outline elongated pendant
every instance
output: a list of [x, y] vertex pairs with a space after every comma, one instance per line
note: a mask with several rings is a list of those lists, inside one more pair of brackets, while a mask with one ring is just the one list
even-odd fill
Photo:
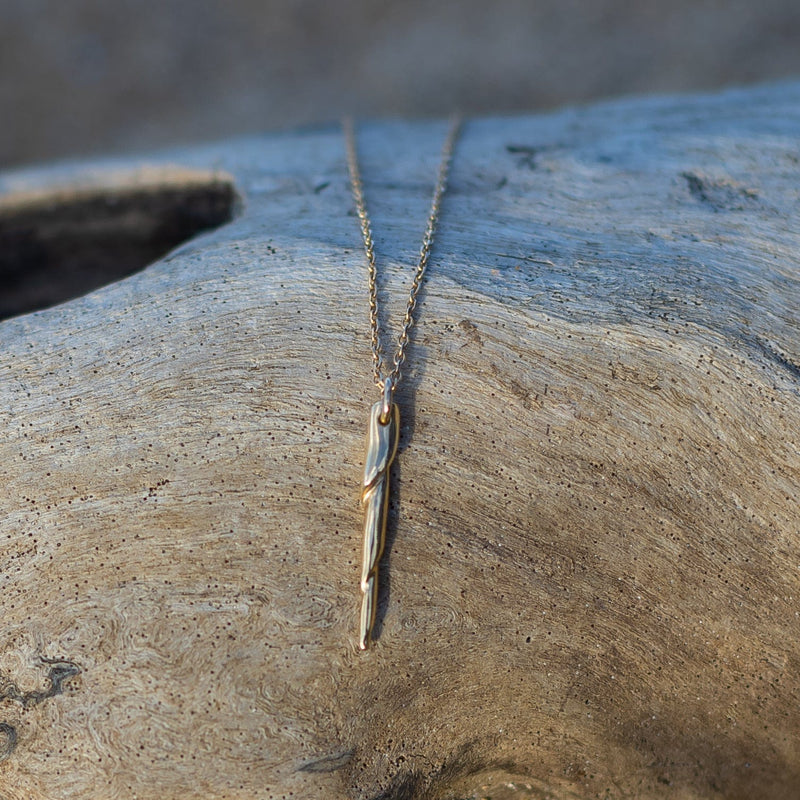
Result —
[[376, 613], [378, 598], [378, 566], [384, 548], [389, 496], [389, 470], [397, 449], [399, 425], [399, 412], [397, 404], [378, 401], [371, 407], [362, 496], [362, 503], [365, 507], [365, 517], [361, 582], [362, 599], [359, 646], [361, 650], [366, 650], [369, 646]]

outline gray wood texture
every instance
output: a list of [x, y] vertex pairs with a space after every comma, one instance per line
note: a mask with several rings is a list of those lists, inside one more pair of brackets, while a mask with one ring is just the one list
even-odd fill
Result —
[[[53, 166], [0, 176], [5, 205], [99, 180], [109, 194], [147, 173], [151, 190], [189, 169], [231, 176], [243, 204], [234, 222], [190, 241], [142, 272], [66, 304], [0, 323], [0, 586], [0, 798], [66, 799], [491, 798], [796, 798], [800, 779], [800, 525], [796, 492], [800, 475], [800, 236], [798, 232], [800, 83], [703, 96], [632, 99], [538, 116], [469, 121], [458, 149], [400, 400], [401, 428], [376, 640], [368, 653], [357, 652], [361, 518], [358, 500], [371, 387], [364, 257], [349, 194], [340, 130], [310, 130], [114, 161]], [[445, 123], [366, 124], [358, 136], [367, 199], [373, 218], [387, 319], [398, 320], [420, 238]]]

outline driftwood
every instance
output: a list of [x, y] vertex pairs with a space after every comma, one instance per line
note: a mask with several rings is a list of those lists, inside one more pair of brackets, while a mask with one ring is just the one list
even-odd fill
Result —
[[[135, 160], [65, 165], [0, 178], [8, 237], [18, 209], [32, 198], [96, 195], [124, 208], [140, 175], [153, 202], [119, 227], [152, 225], [166, 193], [206, 169], [206, 185], [233, 188], [242, 200], [230, 224], [194, 238], [139, 274], [52, 309], [7, 320], [0, 327], [2, 515], [0, 519], [0, 796], [3, 800], [251, 798], [796, 798], [800, 784], [800, 514], [800, 403], [798, 83], [704, 97], [637, 99], [540, 116], [470, 121], [458, 148], [406, 378], [399, 392], [402, 427], [375, 645], [357, 652], [361, 516], [358, 502], [368, 409], [376, 397], [370, 374], [364, 259], [349, 194], [340, 131], [334, 128], [251, 139]], [[444, 124], [367, 124], [358, 136], [390, 319], [397, 321], [422, 228]]]

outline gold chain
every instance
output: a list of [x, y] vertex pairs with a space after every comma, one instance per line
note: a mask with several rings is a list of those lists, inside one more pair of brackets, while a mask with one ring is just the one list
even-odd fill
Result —
[[446, 189], [449, 168], [455, 144], [461, 125], [461, 120], [457, 116], [452, 118], [449, 130], [443, 145], [439, 169], [427, 223], [423, 238], [416, 270], [411, 287], [393, 361], [392, 370], [384, 376], [383, 348], [381, 343], [377, 289], [377, 272], [375, 260], [375, 251], [370, 221], [367, 211], [357, 157], [355, 132], [352, 120], [346, 117], [342, 123], [345, 139], [352, 192], [360, 222], [367, 260], [369, 284], [369, 308], [374, 382], [384, 393], [384, 408], [387, 414], [394, 390], [401, 377], [401, 368], [405, 360], [410, 330], [414, 322], [414, 311], [429, 259], [439, 214], [442, 197]]

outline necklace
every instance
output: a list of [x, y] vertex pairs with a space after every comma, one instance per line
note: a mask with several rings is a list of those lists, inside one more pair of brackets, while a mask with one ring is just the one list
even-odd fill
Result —
[[460, 118], [453, 118], [443, 146], [438, 174], [416, 269], [390, 370], [386, 373], [381, 341], [377, 289], [377, 273], [373, 238], [358, 165], [354, 127], [351, 119], [344, 119], [343, 127], [352, 192], [363, 238], [368, 270], [369, 290], [369, 309], [374, 382], [383, 396], [371, 407], [368, 429], [368, 442], [362, 490], [362, 503], [365, 510], [361, 584], [362, 602], [360, 620], [359, 648], [364, 651], [369, 647], [376, 614], [378, 597], [378, 566], [384, 547], [389, 497], [389, 470], [397, 450], [399, 427], [399, 409], [392, 397], [401, 378], [418, 295], [426, 272], [455, 143], [460, 129]]

